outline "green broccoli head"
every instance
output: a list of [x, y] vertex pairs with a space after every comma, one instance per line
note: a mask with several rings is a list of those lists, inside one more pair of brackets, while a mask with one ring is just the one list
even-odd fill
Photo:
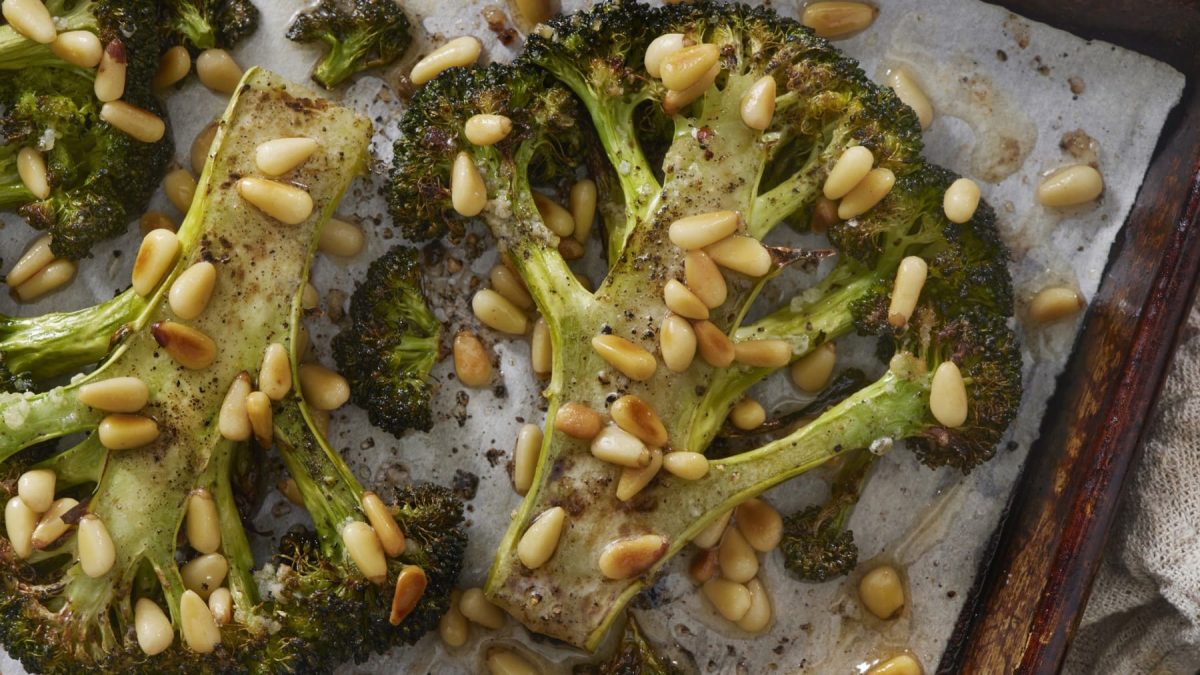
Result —
[[858, 549], [851, 531], [840, 527], [835, 518], [831, 518], [825, 507], [817, 504], [787, 517], [784, 522], [784, 536], [780, 543], [786, 567], [801, 579], [818, 582], [845, 575], [854, 569], [858, 560]]
[[159, 21], [165, 33], [164, 41], [168, 44], [183, 44], [191, 51], [199, 51], [212, 48], [232, 48], [254, 32], [258, 26], [261, 15], [251, 0], [168, 0], [162, 3], [162, 15]]
[[348, 326], [333, 340], [333, 351], [340, 370], [350, 382], [353, 401], [365, 410], [373, 424], [398, 436], [408, 429], [428, 430], [432, 426], [431, 387], [427, 380], [430, 372], [440, 356], [441, 340], [441, 324], [427, 306], [421, 272], [420, 253], [416, 248], [397, 246], [372, 263], [365, 278], [356, 288], [351, 301]]
[[319, 42], [324, 44], [328, 51], [318, 62], [313, 71], [313, 79], [327, 88], [335, 87], [352, 75], [374, 67], [386, 66], [402, 56], [411, 41], [410, 23], [402, 8], [393, 0], [322, 0], [315, 8], [298, 14], [288, 29], [286, 38], [299, 42]]
[[639, 626], [633, 615], [629, 612], [621, 639], [611, 657], [601, 663], [578, 665], [573, 670], [574, 675], [673, 675], [683, 672], [674, 662], [656, 653], [654, 646], [645, 639]]

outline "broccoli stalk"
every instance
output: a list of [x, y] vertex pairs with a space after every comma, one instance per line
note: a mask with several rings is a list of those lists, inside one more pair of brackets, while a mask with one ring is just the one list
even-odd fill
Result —
[[819, 582], [847, 574], [858, 564], [858, 550], [847, 524], [877, 457], [868, 450], [856, 450], [843, 457], [841, 466], [830, 487], [830, 495], [824, 504], [810, 507], [793, 514], [784, 520], [784, 535], [780, 545], [787, 568], [803, 580]]
[[395, 0], [322, 0], [315, 8], [297, 15], [289, 27], [286, 35], [288, 39], [299, 42], [321, 42], [328, 50], [314, 67], [313, 79], [327, 88], [334, 88], [350, 76], [371, 68], [388, 65], [403, 55], [411, 41], [409, 20]]
[[573, 669], [574, 675], [673, 675], [683, 671], [675, 663], [657, 653], [653, 645], [647, 641], [633, 615], [629, 613], [620, 641], [611, 657], [600, 663], [579, 665]]

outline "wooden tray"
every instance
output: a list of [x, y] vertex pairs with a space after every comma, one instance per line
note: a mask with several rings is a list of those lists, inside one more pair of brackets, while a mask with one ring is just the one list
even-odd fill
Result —
[[1126, 226], [1116, 241], [1099, 293], [1093, 298], [1087, 319], [1015, 492], [991, 543], [938, 673], [1051, 673], [1059, 669], [1083, 612], [1130, 469], [1135, 466], [1141, 442], [1194, 297], [1200, 272], [1200, 31], [1200, 3], [1195, 0], [1005, 0], [999, 3], [1015, 12], [1089, 38], [1100, 39], [1150, 55], [1179, 69], [1188, 78], [1182, 101], [1169, 118]]

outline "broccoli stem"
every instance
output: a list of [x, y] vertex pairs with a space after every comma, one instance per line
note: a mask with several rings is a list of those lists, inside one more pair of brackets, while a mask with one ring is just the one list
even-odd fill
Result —
[[56, 473], [58, 490], [64, 490], [83, 484], [98, 483], [103, 473], [108, 451], [100, 442], [97, 434], [93, 432], [82, 442], [41, 462], [35, 468], [52, 469]]
[[313, 79], [327, 88], [335, 86], [361, 69], [358, 60], [372, 46], [366, 35], [345, 38], [344, 41], [329, 33], [325, 33], [320, 36], [321, 41], [328, 47], [329, 51], [318, 62], [313, 71]]
[[102, 414], [79, 401], [74, 387], [59, 388], [40, 394], [10, 393], [0, 395], [0, 462], [5, 461], [19, 451], [41, 442], [92, 429], [100, 422]]
[[246, 611], [247, 617], [255, 614], [249, 610], [259, 603], [257, 585], [253, 577], [254, 559], [232, 489], [232, 460], [238, 446], [232, 442], [226, 441], [215, 446], [208, 468], [196, 487], [206, 487], [216, 503], [221, 534], [221, 551], [230, 564], [227, 583], [236, 606]]

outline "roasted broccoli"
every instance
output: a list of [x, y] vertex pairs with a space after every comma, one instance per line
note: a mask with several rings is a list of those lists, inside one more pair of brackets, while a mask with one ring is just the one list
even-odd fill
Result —
[[167, 44], [182, 44], [194, 51], [216, 48], [231, 48], [256, 30], [260, 19], [259, 11], [251, 0], [166, 0], [162, 5], [161, 25], [166, 33], [165, 40]]
[[[965, 224], [951, 223], [941, 211], [941, 195], [954, 176], [924, 163], [916, 115], [890, 92], [871, 83], [855, 64], [807, 29], [768, 10], [704, 2], [652, 8], [615, 0], [585, 12], [555, 18], [529, 37], [526, 53], [511, 67], [451, 69], [415, 95], [395, 147], [389, 205], [414, 239], [437, 235], [477, 213], [519, 272], [550, 329], [553, 354], [545, 437], [534, 482], [497, 552], [485, 592], [529, 628], [593, 650], [631, 597], [689, 540], [733, 507], [777, 484], [882, 439], [905, 440], [925, 464], [969, 469], [988, 458], [1012, 419], [1021, 395], [1019, 354], [1007, 322], [1013, 311], [1006, 255], [985, 205]], [[710, 462], [703, 477], [641, 472], [664, 451], [704, 451], [725, 419], [728, 406], [751, 383], [850, 330], [877, 336], [895, 350], [885, 373], [793, 432], [755, 449]], [[780, 222], [808, 220], [834, 163], [853, 145], [870, 149], [873, 165], [897, 178], [884, 197], [848, 213], [829, 233], [840, 261], [823, 282], [751, 327], [741, 323], [762, 287], [792, 262], [820, 256], [757, 243]], [[626, 217], [606, 219], [609, 273], [594, 294], [581, 287], [558, 248], [568, 229], [542, 221], [533, 188], [562, 191], [598, 142], [617, 178]], [[552, 557], [527, 568], [517, 547], [533, 520], [557, 505], [568, 520]], [[913, 312], [890, 317], [893, 281], [905, 257], [922, 257], [930, 270]], [[506, 115], [513, 131], [492, 146], [475, 146], [465, 140], [464, 122], [478, 113]], [[933, 416], [930, 391], [936, 372], [942, 382], [959, 382], [968, 400], [965, 420]], [[568, 403], [606, 413], [632, 432], [606, 427], [594, 444], [590, 431], [557, 414]], [[659, 36], [676, 47], [707, 44], [668, 67], [646, 49]], [[661, 420], [662, 429], [634, 423], [638, 417], [611, 405], [621, 400]], [[704, 307], [663, 297], [671, 281], [683, 284]], [[613, 442], [629, 452], [624, 469], [597, 457], [616, 458]], [[648, 62], [680, 87], [673, 91], [643, 66]], [[476, 180], [486, 188], [486, 204], [473, 197]], [[744, 101], [773, 99], [743, 114]]]
[[[51, 335], [76, 327], [96, 358], [110, 354], [93, 372], [42, 393], [0, 393], [0, 491], [5, 499], [5, 539], [0, 539], [0, 643], [32, 672], [328, 672], [340, 663], [418, 639], [444, 610], [463, 553], [462, 504], [446, 489], [429, 486], [366, 493], [334, 449], [315, 430], [312, 390], [300, 386], [297, 346], [302, 323], [301, 296], [316, 240], [353, 176], [365, 170], [371, 123], [312, 91], [251, 68], [230, 103], [199, 189], [209, 197], [194, 204], [179, 230], [177, 260], [143, 300], [113, 301], [101, 315], [121, 318], [109, 344], [100, 341], [101, 327], [83, 325], [74, 314], [47, 317]], [[314, 521], [314, 533], [293, 532], [284, 538], [274, 559], [256, 566], [239, 506], [247, 479], [239, 465], [275, 447]], [[240, 199], [237, 178], [255, 176], [254, 148], [264, 140], [300, 134], [319, 140], [321, 149], [295, 173], [316, 205], [311, 217], [287, 227]], [[202, 314], [186, 321], [176, 314], [167, 290], [196, 264], [213, 264], [219, 278]], [[287, 353], [282, 371], [258, 382], [265, 390], [251, 413], [250, 391], [268, 345], [279, 343]], [[43, 369], [52, 352], [15, 352], [26, 371]], [[45, 443], [81, 433], [84, 440], [64, 449], [45, 449]], [[18, 334], [34, 332], [35, 317]], [[260, 448], [247, 454], [250, 437]]]
[[673, 675], [684, 671], [656, 652], [653, 646], [645, 639], [637, 622], [630, 613], [620, 641], [611, 657], [600, 663], [576, 666], [572, 671], [577, 675]]
[[370, 265], [365, 279], [357, 287], [351, 301], [348, 325], [333, 340], [333, 351], [340, 370], [350, 382], [352, 400], [366, 411], [372, 424], [398, 436], [408, 429], [429, 430], [432, 424], [431, 389], [427, 379], [440, 354], [441, 324], [427, 306], [422, 283], [420, 253], [414, 248], [399, 246], [392, 249]]
[[313, 79], [327, 88], [335, 87], [352, 75], [371, 68], [388, 65], [403, 55], [411, 41], [409, 20], [395, 0], [323, 0], [314, 8], [297, 15], [287, 32], [288, 39], [299, 42], [321, 42], [328, 50], [314, 67]]
[[842, 465], [831, 485], [831, 492], [824, 504], [809, 507], [793, 514], [784, 520], [784, 535], [780, 543], [786, 566], [801, 579], [818, 582], [848, 574], [858, 564], [858, 550], [851, 532], [846, 525], [876, 458], [869, 450], [856, 450], [841, 457]]
[[[57, 256], [75, 259], [89, 256], [94, 243], [123, 233], [130, 222], [143, 212], [172, 155], [173, 146], [169, 132], [154, 142], [141, 142], [101, 120], [102, 106], [94, 90], [96, 62], [104, 49], [127, 66], [121, 100], [163, 117], [165, 110], [151, 92], [150, 84], [158, 65], [159, 41], [156, 22], [157, 4], [148, 0], [121, 2], [113, 0], [53, 0], [47, 4], [60, 31], [84, 31], [97, 35], [97, 44], [64, 57], [50, 46], [27, 39], [8, 25], [0, 25], [0, 139], [0, 209], [16, 209], [34, 227], [52, 233], [52, 249]], [[22, 182], [16, 170], [18, 152], [27, 146], [42, 153], [47, 167], [49, 195], [35, 195]]]

